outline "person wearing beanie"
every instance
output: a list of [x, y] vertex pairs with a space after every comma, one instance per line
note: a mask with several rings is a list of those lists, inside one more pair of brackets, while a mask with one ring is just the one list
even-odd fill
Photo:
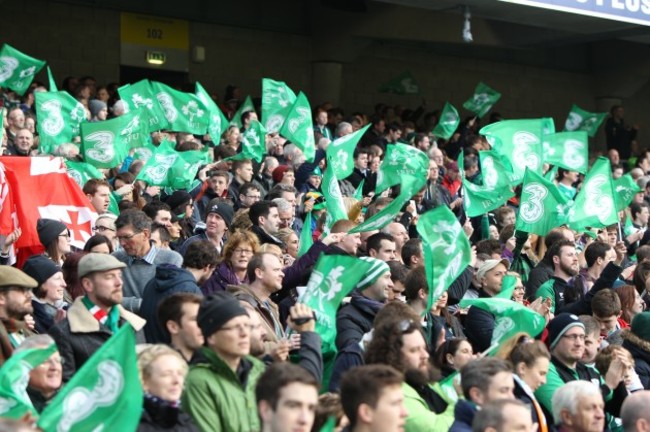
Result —
[[255, 404], [255, 387], [265, 368], [263, 363], [250, 355], [251, 320], [247, 312], [231, 294], [223, 292], [214, 294], [205, 298], [199, 309], [197, 323], [205, 338], [205, 346], [199, 350], [201, 359], [191, 366], [182, 397], [182, 405], [202, 431], [249, 431], [260, 430], [260, 423]]
[[37, 220], [37, 231], [40, 243], [45, 247], [45, 255], [57, 265], [62, 265], [66, 255], [71, 252], [70, 237], [70, 233], [66, 225], [59, 221], [51, 219], [41, 218]]
[[91, 122], [103, 121], [107, 119], [108, 111], [106, 103], [102, 101], [97, 99], [93, 99], [88, 102], [88, 107], [91, 114]]
[[551, 353], [551, 360], [546, 378], [546, 382], [533, 393], [542, 407], [548, 424], [555, 424], [552, 414], [552, 398], [555, 392], [567, 382], [583, 380], [598, 384], [605, 402], [605, 408], [608, 423], [610, 427], [615, 424], [615, 419], [619, 414], [621, 405], [627, 394], [624, 379], [627, 369], [632, 366], [624, 355], [616, 356], [612, 361], [610, 368], [604, 377], [594, 368], [581, 363], [585, 348], [585, 326], [576, 315], [567, 313], [559, 313], [547, 324], [547, 336], [545, 341]]
[[33, 317], [35, 321], [35, 329], [37, 333], [44, 334], [57, 322], [66, 317], [66, 310], [69, 305], [64, 299], [67, 285], [64, 279], [61, 268], [45, 257], [40, 255], [29, 257], [23, 266], [23, 271], [37, 282], [38, 286], [33, 291], [32, 303], [33, 309]]
[[225, 243], [227, 239], [227, 234], [234, 216], [234, 211], [232, 206], [220, 198], [216, 198], [210, 201], [206, 209], [205, 230], [187, 239], [178, 249], [178, 252], [184, 256], [189, 245], [196, 241], [203, 240], [209, 240], [214, 246], [219, 254], [221, 254]]
[[279, 165], [273, 172], [272, 177], [275, 184], [285, 184], [290, 186], [294, 186], [295, 177], [293, 168], [287, 165]]
[[650, 390], [650, 312], [644, 312], [636, 315], [633, 319], [630, 328], [621, 330], [621, 336], [623, 340], [622, 346], [632, 354], [635, 362], [635, 370], [640, 379], [645, 390]]

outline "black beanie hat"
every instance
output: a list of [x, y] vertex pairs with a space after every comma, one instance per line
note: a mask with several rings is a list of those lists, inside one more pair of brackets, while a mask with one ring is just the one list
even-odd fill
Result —
[[[177, 190], [167, 197], [165, 201], [169, 206], [174, 213], [180, 214], [185, 212], [184, 205], [188, 203], [192, 200], [192, 196], [187, 192], [183, 190]], [[175, 210], [181, 210], [178, 212]]]
[[55, 274], [61, 271], [62, 269], [51, 260], [42, 255], [36, 255], [26, 259], [22, 271], [36, 280], [39, 286], [42, 284]]
[[551, 350], [558, 344], [562, 336], [570, 329], [574, 327], [581, 327], [584, 331], [585, 327], [576, 315], [567, 313], [560, 313], [553, 318], [549, 323], [547, 327], [548, 333], [547, 344]]
[[46, 219], [42, 218], [37, 220], [37, 231], [39, 239], [42, 245], [47, 248], [47, 246], [55, 240], [62, 232], [68, 230], [67, 226], [63, 223], [59, 221], [51, 219]]
[[234, 214], [233, 207], [228, 204], [224, 202], [219, 198], [215, 198], [210, 201], [206, 210], [206, 218], [209, 213], [215, 213], [219, 215], [225, 222], [227, 228], [230, 228]]
[[237, 316], [248, 315], [247, 311], [243, 308], [235, 297], [226, 292], [221, 292], [205, 297], [199, 309], [197, 320], [199, 326], [203, 334], [206, 339], [220, 329], [229, 321]]

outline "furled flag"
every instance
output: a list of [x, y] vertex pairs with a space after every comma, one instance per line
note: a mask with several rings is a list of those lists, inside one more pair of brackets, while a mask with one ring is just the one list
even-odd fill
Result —
[[608, 113], [591, 113], [582, 109], [575, 104], [574, 104], [571, 109], [565, 122], [565, 130], [570, 132], [575, 131], [586, 131], [590, 137], [594, 137], [598, 129]]
[[474, 184], [463, 178], [463, 204], [468, 217], [474, 217], [482, 215], [496, 209], [502, 205], [515, 195], [511, 188], [506, 186], [501, 188], [489, 189], [485, 187]]
[[347, 178], [354, 171], [354, 151], [359, 141], [370, 126], [370, 123], [360, 130], [338, 138], [329, 144], [326, 151], [327, 165], [331, 165], [335, 177], [340, 180]]
[[509, 188], [517, 181], [511, 164], [509, 160], [493, 150], [487, 150], [485, 151], [480, 151], [479, 155], [483, 185], [486, 189], [491, 190], [505, 188]]
[[346, 210], [343, 201], [338, 180], [334, 172], [332, 165], [328, 164], [323, 174], [321, 186], [321, 190], [325, 199], [326, 215], [325, 227], [327, 232], [336, 221], [348, 218]]
[[[269, 133], [279, 132], [289, 115], [289, 113], [297, 98], [294, 92], [287, 86], [285, 82], [277, 81], [267, 78], [262, 78], [262, 85], [261, 122]], [[306, 116], [311, 120], [311, 109]], [[305, 97], [305, 102], [308, 107], [308, 103]]]
[[585, 174], [588, 169], [588, 136], [586, 131], [577, 131], [573, 132], [561, 132], [548, 135], [545, 136], [543, 152], [544, 156], [544, 162], [561, 167], [570, 171], [576, 171]]
[[30, 377], [30, 371], [39, 365], [48, 360], [51, 355], [57, 352], [57, 348], [54, 343], [47, 347], [27, 349], [13, 354], [3, 365], [0, 369], [0, 417], [5, 418], [19, 419], [26, 414], [30, 413], [35, 416], [37, 415], [29, 396], [26, 391]]
[[534, 171], [527, 169], [525, 173], [523, 185], [521, 194], [519, 210], [515, 225], [516, 230], [545, 236], [552, 229], [567, 223], [568, 203], [568, 198], [558, 190], [557, 186], [551, 181], [544, 178]]
[[387, 146], [387, 149], [383, 161], [378, 169], [375, 193], [379, 194], [391, 187], [402, 182], [407, 176], [422, 176], [426, 179], [428, 172], [429, 158], [424, 152], [410, 145], [399, 143]]
[[249, 127], [241, 136], [241, 152], [226, 159], [227, 160], [233, 160], [252, 159], [258, 162], [258, 163], [262, 161], [263, 157], [266, 153], [266, 138], [267, 132], [263, 125], [258, 120], [252, 120]]
[[54, 77], [49, 66], [47, 66], [47, 72], [49, 84], [49, 90], [50, 92], [54, 92], [58, 91]]
[[210, 120], [208, 110], [200, 98], [192, 93], [188, 93], [176, 90], [162, 83], [153, 81], [151, 85], [154, 93], [163, 110], [166, 119], [169, 125], [168, 129], [178, 132], [183, 132], [200, 135], [206, 134]]
[[145, 79], [136, 83], [124, 85], [118, 89], [119, 95], [125, 105], [126, 112], [141, 108], [146, 117], [142, 119], [147, 126], [147, 132], [154, 132], [169, 128], [169, 123], [165, 115], [165, 112], [159, 101], [149, 80]]
[[468, 238], [458, 220], [451, 210], [446, 206], [440, 206], [421, 215], [417, 224], [417, 230], [423, 241], [424, 262], [428, 288], [428, 299], [426, 311], [430, 310], [438, 299], [449, 287], [458, 276], [464, 271], [471, 261], [471, 247]]
[[235, 125], [240, 128], [243, 126], [241, 119], [241, 115], [249, 111], [256, 111], [252, 101], [251, 97], [248, 95], [237, 111], [233, 116], [232, 120], [230, 122], [231, 125]]
[[449, 139], [454, 133], [457, 129], [460, 122], [460, 118], [457, 110], [448, 102], [446, 102], [437, 124], [432, 133], [437, 137], [445, 139]]
[[481, 82], [476, 87], [473, 96], [464, 103], [463, 107], [477, 115], [479, 117], [483, 117], [501, 97], [500, 93], [494, 90], [485, 84]]
[[573, 229], [579, 232], [583, 231], [586, 227], [599, 228], [603, 228], [618, 222], [618, 217], [614, 197], [614, 186], [611, 174], [611, 167], [609, 159], [601, 156], [595, 162], [586, 176], [581, 188], [574, 201], [574, 204], [569, 211], [569, 219], [568, 226]]
[[628, 173], [617, 179], [613, 180], [614, 186], [614, 191], [616, 210], [617, 212], [625, 209], [632, 201], [635, 194], [643, 191], [634, 180], [630, 174]]
[[208, 132], [210, 135], [211, 141], [216, 145], [220, 144], [220, 139], [222, 135], [228, 127], [228, 123], [227, 119], [220, 109], [204, 88], [197, 82], [195, 91], [196, 95], [201, 101], [208, 111], [209, 118], [208, 127]]
[[315, 144], [312, 115], [310, 105], [304, 93], [300, 92], [294, 103], [290, 108], [286, 115], [286, 120], [279, 131], [281, 135], [296, 145], [303, 153], [307, 162], [313, 162], [315, 155]]
[[410, 71], [406, 71], [399, 75], [379, 87], [378, 91], [381, 93], [393, 93], [401, 95], [410, 94], [420, 94], [420, 89], [414, 77]]
[[5, 43], [0, 50], [0, 87], [5, 87], [10, 89], [22, 96], [29, 87], [34, 77], [45, 65], [45, 61], [36, 59], [25, 54]]
[[40, 142], [39, 147], [39, 152], [43, 154], [52, 154], [59, 145], [66, 143], [71, 143], [75, 137], [79, 136], [80, 132], [80, 125], [86, 118], [86, 112], [84, 106], [65, 91], [57, 91], [53, 92], [35, 92], [35, 101], [37, 121], [37, 128], [39, 135]]
[[208, 150], [210, 148], [206, 147], [202, 150], [178, 152], [174, 148], [173, 144], [168, 141], [163, 141], [155, 151], [153, 155], [143, 167], [136, 179], [144, 181], [149, 185], [169, 187], [175, 189], [187, 189], [191, 184], [197, 173], [200, 166], [208, 162], [209, 158]]
[[[44, 249], [40, 242], [36, 228], [38, 218], [46, 218], [58, 220], [67, 225], [71, 236], [71, 244], [81, 250], [86, 242], [93, 234], [91, 229], [97, 214], [87, 197], [73, 179], [67, 175], [66, 167], [61, 158], [41, 157], [0, 157], [0, 166], [4, 171], [6, 182], [2, 187], [2, 196], [6, 198], [5, 192], [11, 195], [9, 201], [5, 200], [0, 211], [0, 234], [7, 235], [17, 228], [22, 228], [22, 234], [17, 242], [19, 267], [28, 256], [42, 253]], [[12, 205], [6, 205], [8, 201]]]
[[310, 210], [306, 215], [303, 226], [300, 236], [299, 243], [299, 248], [297, 253], [298, 257], [302, 256], [310, 249], [313, 244], [312, 229], [312, 213]]
[[91, 356], [42, 412], [37, 424], [44, 431], [98, 431], [102, 430], [123, 431], [135, 431], [139, 423], [143, 407], [143, 393], [138, 370], [135, 348], [136, 340], [133, 328], [126, 323]]

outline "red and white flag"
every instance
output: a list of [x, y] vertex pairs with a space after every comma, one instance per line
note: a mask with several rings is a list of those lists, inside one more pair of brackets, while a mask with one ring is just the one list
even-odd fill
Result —
[[22, 234], [16, 243], [19, 268], [25, 259], [34, 254], [42, 253], [44, 249], [39, 240], [36, 227], [38, 218], [45, 218], [58, 220], [67, 225], [71, 235], [71, 245], [81, 249], [92, 235], [92, 227], [98, 215], [89, 200], [75, 181], [68, 176], [65, 164], [61, 158], [47, 157], [0, 157], [0, 234], [7, 235], [17, 228], [21, 228]]

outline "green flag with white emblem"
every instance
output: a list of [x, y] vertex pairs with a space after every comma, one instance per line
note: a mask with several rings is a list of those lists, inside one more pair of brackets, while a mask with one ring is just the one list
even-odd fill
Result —
[[510, 187], [503, 187], [491, 189], [474, 184], [463, 178], [463, 204], [468, 217], [474, 217], [482, 215], [496, 209], [502, 205], [515, 195]]
[[516, 230], [545, 236], [552, 229], [567, 223], [568, 202], [570, 202], [565, 195], [560, 192], [555, 184], [533, 171], [527, 169], [524, 178], [521, 195], [519, 210], [515, 225]]
[[417, 224], [417, 230], [423, 241], [422, 245], [428, 288], [428, 299], [426, 311], [430, 310], [437, 300], [449, 287], [458, 276], [464, 271], [471, 261], [471, 247], [468, 239], [457, 218], [447, 206], [440, 206], [421, 215]]
[[[297, 98], [294, 92], [283, 82], [274, 80], [267, 78], [262, 78], [262, 99], [261, 112], [262, 120], [261, 122], [269, 133], [279, 132], [288, 117]], [[307, 116], [311, 120], [311, 109]]]
[[225, 159], [228, 160], [233, 160], [252, 159], [258, 162], [258, 163], [262, 161], [263, 157], [266, 153], [266, 136], [267, 132], [262, 124], [256, 120], [252, 120], [249, 127], [241, 136], [241, 152], [231, 157]]
[[200, 166], [209, 160], [209, 148], [205, 146], [204, 150], [179, 152], [174, 149], [174, 145], [167, 141], [163, 141], [143, 167], [136, 179], [145, 181], [149, 185], [169, 187], [173, 189], [187, 189], [191, 184], [197, 173]]
[[29, 87], [32, 82], [35, 75], [45, 66], [46, 62], [29, 56], [5, 43], [0, 51], [0, 87], [5, 87], [10, 89], [22, 96]]
[[588, 169], [588, 136], [586, 131], [576, 131], [574, 132], [562, 132], [546, 135], [543, 149], [544, 157], [544, 162], [561, 167], [570, 171], [576, 171], [585, 174]]
[[481, 82], [476, 86], [473, 96], [464, 103], [463, 107], [477, 115], [479, 117], [483, 117], [501, 97], [501, 94], [485, 84]]
[[399, 143], [387, 146], [385, 156], [377, 172], [377, 181], [375, 193], [379, 194], [391, 187], [402, 182], [405, 177], [409, 176], [422, 177], [426, 178], [428, 173], [429, 158], [424, 152], [412, 146], [405, 144]]
[[143, 116], [143, 120], [147, 126], [147, 132], [153, 132], [170, 128], [164, 111], [159, 101], [149, 80], [145, 79], [133, 84], [128, 84], [119, 88], [118, 92], [125, 106], [127, 112], [142, 108]]
[[241, 119], [241, 115], [246, 112], [251, 111], [256, 111], [252, 101], [251, 97], [248, 95], [237, 111], [230, 122], [231, 125], [235, 125], [240, 128], [243, 126]]
[[433, 134], [438, 137], [445, 139], [449, 139], [457, 129], [460, 122], [460, 118], [458, 112], [455, 107], [448, 102], [446, 102], [442, 112], [438, 123], [434, 129]]
[[176, 90], [164, 84], [155, 81], [151, 83], [152, 89], [159, 103], [162, 108], [166, 119], [169, 125], [168, 129], [178, 132], [184, 132], [193, 134], [202, 135], [206, 133], [208, 128], [208, 124], [210, 120], [207, 108], [203, 103], [200, 98], [193, 94]]
[[303, 153], [307, 162], [313, 162], [315, 154], [315, 144], [313, 124], [310, 105], [304, 93], [300, 92], [294, 103], [290, 108], [286, 115], [286, 119], [280, 130], [281, 135], [295, 144]]
[[629, 206], [633, 199], [635, 194], [643, 191], [634, 180], [630, 174], [628, 173], [617, 179], [613, 180], [614, 188], [614, 193], [617, 211], [622, 211], [628, 206]]
[[137, 364], [135, 348], [136, 341], [133, 329], [127, 322], [87, 360], [44, 410], [36, 423], [44, 431], [98, 431], [102, 430], [123, 431], [135, 431], [142, 415], [143, 393]]
[[333, 170], [332, 166], [328, 164], [323, 174], [321, 186], [321, 190], [325, 199], [326, 213], [326, 221], [325, 225], [328, 233], [330, 228], [337, 220], [347, 219], [347, 213], [344, 206], [338, 180]]
[[88, 180], [93, 179], [104, 179], [104, 175], [94, 166], [90, 164], [83, 162], [77, 162], [68, 160], [64, 160], [67, 170], [68, 175], [82, 188]]
[[332, 166], [335, 177], [342, 180], [349, 176], [354, 171], [354, 151], [359, 141], [370, 126], [370, 124], [357, 131], [347, 135], [338, 138], [329, 144], [326, 151], [327, 163]]
[[228, 127], [228, 123], [227, 119], [218, 106], [199, 82], [197, 82], [195, 91], [196, 95], [207, 109], [209, 117], [208, 120], [208, 132], [212, 141], [215, 145], [219, 145], [221, 136]]
[[608, 113], [592, 113], [584, 110], [574, 104], [571, 109], [565, 122], [565, 130], [570, 132], [577, 131], [586, 131], [590, 137], [594, 137], [598, 129]]
[[145, 142], [142, 146], [134, 149], [133, 159], [141, 160], [146, 163], [151, 157], [154, 153], [157, 147], [150, 142]]
[[581, 188], [574, 201], [574, 204], [569, 211], [569, 227], [579, 232], [583, 231], [586, 227], [597, 228], [603, 228], [618, 222], [618, 217], [614, 197], [614, 186], [611, 174], [611, 167], [609, 159], [601, 156], [596, 161], [587, 174]]
[[505, 188], [510, 188], [512, 184], [515, 184], [517, 179], [513, 171], [512, 165], [509, 160], [493, 150], [479, 152], [479, 156], [483, 183], [484, 187], [489, 190]]
[[86, 112], [84, 106], [65, 91], [59, 91], [55, 92], [34, 92], [35, 99], [37, 122], [37, 129], [39, 133], [39, 152], [43, 154], [52, 154], [59, 145], [66, 143], [71, 143], [80, 133], [80, 124], [86, 120]]
[[378, 91], [381, 93], [392, 93], [401, 95], [412, 94], [420, 94], [420, 89], [414, 77], [410, 71], [406, 71], [399, 75], [379, 87]]

